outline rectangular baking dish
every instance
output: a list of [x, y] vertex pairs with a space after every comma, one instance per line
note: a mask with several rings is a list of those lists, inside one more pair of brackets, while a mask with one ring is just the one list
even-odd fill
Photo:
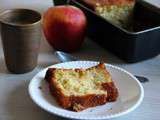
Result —
[[87, 17], [88, 23], [87, 32], [87, 36], [100, 45], [116, 55], [127, 62], [128, 62], [132, 63], [137, 62], [151, 58], [159, 54], [160, 52], [160, 9], [146, 2], [142, 1], [137, 1], [134, 11], [134, 19], [133, 30], [128, 30], [111, 23], [102, 17], [98, 15], [92, 10], [85, 5], [81, 3], [74, 0], [54, 0], [54, 4], [56, 5], [60, 5], [69, 4], [79, 7], [84, 12]]

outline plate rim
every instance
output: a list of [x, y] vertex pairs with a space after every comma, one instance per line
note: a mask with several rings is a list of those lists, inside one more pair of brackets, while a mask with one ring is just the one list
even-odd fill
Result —
[[[56, 65], [65, 64], [73, 64], [75, 62], [80, 62], [94, 64], [92, 63], [97, 64], [101, 62], [95, 61], [68, 61], [70, 62], [66, 62], [54, 64], [47, 67], [46, 67], [39, 72], [30, 80], [28, 88], [29, 95], [30, 97], [36, 105], [37, 105], [42, 109], [50, 113], [61, 117], [73, 119], [77, 119], [90, 120], [98, 120], [107, 119], [116, 118], [127, 114], [131, 112], [137, 108], [142, 102], [144, 97], [144, 89], [142, 85], [136, 77], [131, 73], [124, 69], [117, 66], [111, 64], [105, 63], [106, 67], [107, 67], [107, 66], [121, 71], [125, 73], [135, 80], [136, 81], [138, 86], [140, 90], [140, 96], [139, 98], [133, 106], [128, 109], [124, 110], [124, 111], [109, 115], [104, 116], [92, 117], [80, 116], [68, 115], [61, 113], [56, 112], [58, 111], [51, 111], [45, 107], [43, 107], [40, 103], [35, 100], [33, 95], [32, 92], [31, 87], [32, 89], [32, 81], [33, 83], [36, 77], [37, 76], [48, 69], [48, 68], [58, 66]], [[55, 108], [57, 107], [55, 106], [54, 106]]]

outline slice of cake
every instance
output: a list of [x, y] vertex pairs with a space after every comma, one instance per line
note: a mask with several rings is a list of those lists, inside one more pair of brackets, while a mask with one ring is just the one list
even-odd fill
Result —
[[64, 108], [75, 111], [80, 111], [90, 107], [94, 107], [95, 106], [104, 104], [107, 102], [115, 101], [116, 100], [118, 96], [118, 92], [112, 80], [111, 76], [103, 63], [98, 64], [100, 65], [86, 69], [62, 69], [52, 68], [48, 69], [46, 73], [45, 80], [48, 81], [50, 89], [51, 94], [56, 98], [56, 100], [59, 104], [61, 106]]
[[120, 26], [126, 28], [128, 28], [132, 22], [133, 16], [133, 12], [135, 4], [135, 0], [80, 0], [87, 4], [94, 9], [96, 13], [103, 17], [112, 23]]

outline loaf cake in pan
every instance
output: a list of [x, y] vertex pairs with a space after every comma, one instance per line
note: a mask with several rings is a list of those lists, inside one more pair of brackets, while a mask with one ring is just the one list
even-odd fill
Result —
[[132, 22], [134, 6], [135, 6], [135, 0], [80, 0], [85, 3], [95, 10], [95, 12], [106, 19], [112, 23], [120, 26], [121, 27], [128, 28]]

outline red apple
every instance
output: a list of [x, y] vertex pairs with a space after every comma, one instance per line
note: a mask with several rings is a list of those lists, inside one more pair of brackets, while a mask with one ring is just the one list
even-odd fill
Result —
[[86, 18], [84, 14], [79, 8], [69, 5], [60, 5], [62, 6], [57, 6], [49, 8], [44, 14], [43, 19], [43, 28], [44, 34], [47, 40], [51, 46], [56, 49], [68, 52], [72, 52], [76, 50], [81, 46], [83, 42], [85, 37], [86, 23]]

